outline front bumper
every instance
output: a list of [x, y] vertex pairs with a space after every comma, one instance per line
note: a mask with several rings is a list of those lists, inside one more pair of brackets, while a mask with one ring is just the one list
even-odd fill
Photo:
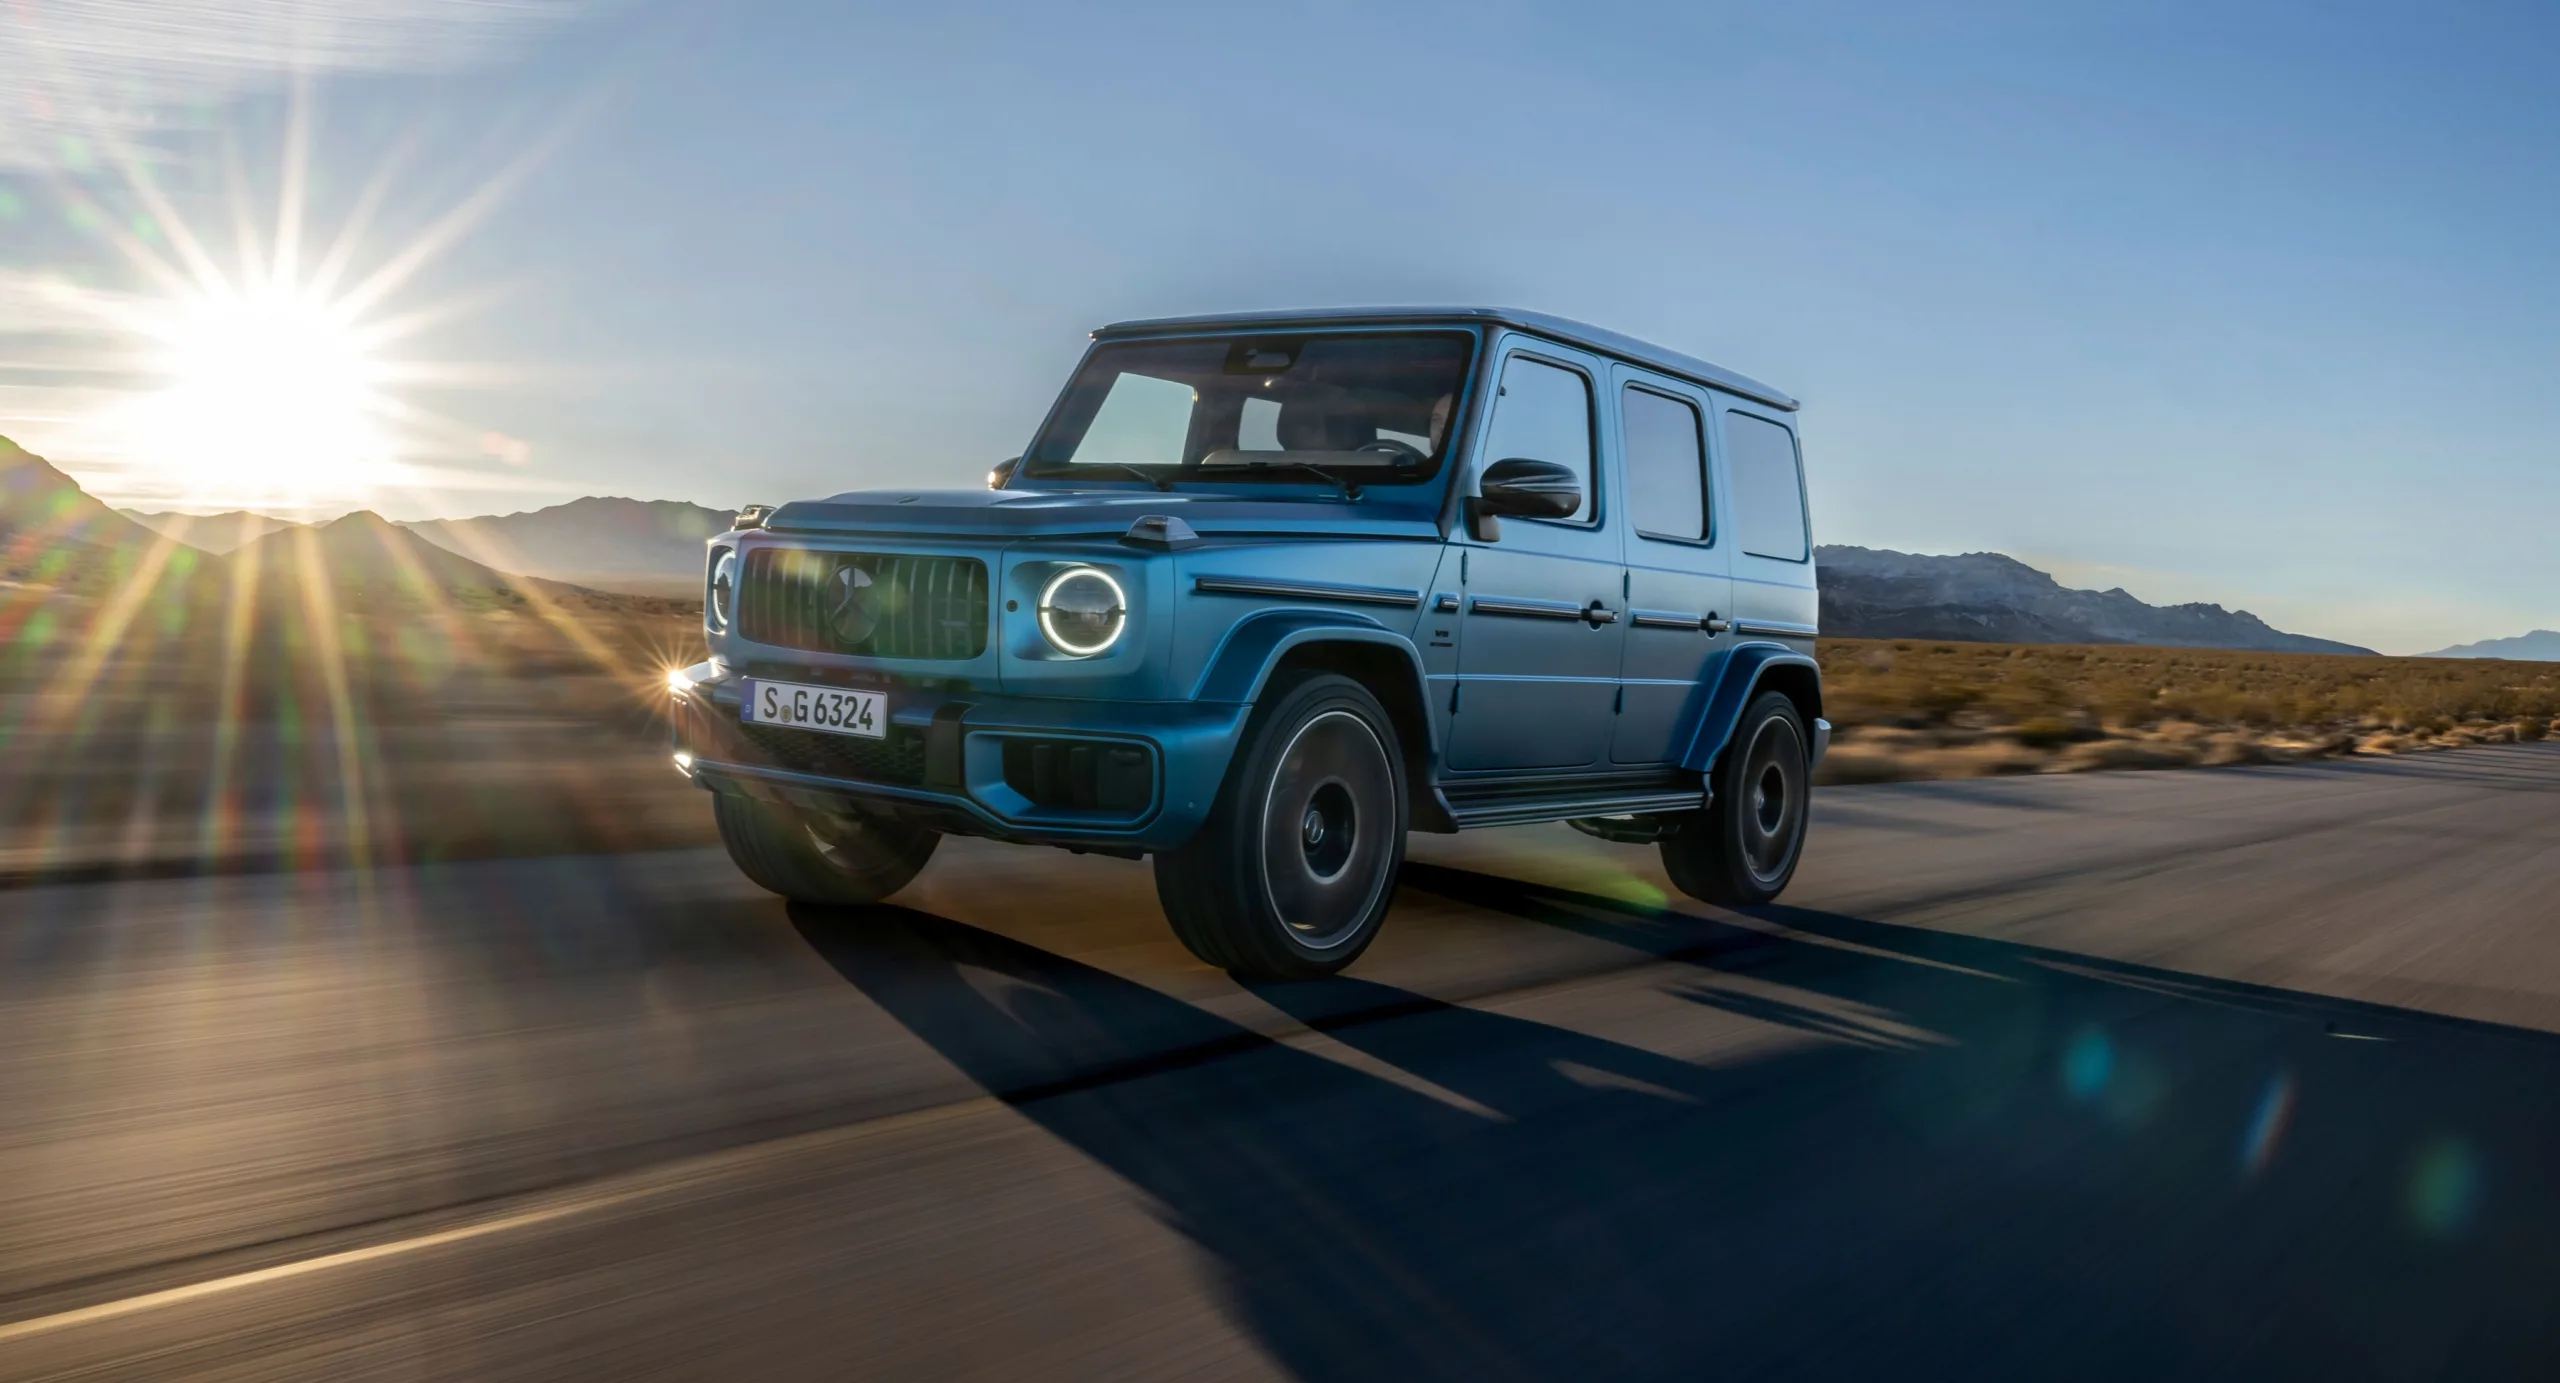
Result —
[[[677, 766], [701, 787], [809, 807], [891, 809], [947, 832], [1112, 851], [1156, 851], [1187, 842], [1206, 816], [1251, 706], [1240, 704], [1014, 697], [869, 680], [889, 697], [889, 732], [879, 741], [740, 721], [743, 676], [706, 662], [670, 679]], [[818, 683], [837, 680], [825, 671], [789, 673], [789, 680]]]

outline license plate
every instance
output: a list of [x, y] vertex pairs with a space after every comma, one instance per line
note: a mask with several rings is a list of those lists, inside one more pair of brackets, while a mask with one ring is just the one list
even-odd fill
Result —
[[799, 728], [878, 739], [885, 737], [888, 713], [883, 692], [746, 679], [741, 704], [741, 721]]

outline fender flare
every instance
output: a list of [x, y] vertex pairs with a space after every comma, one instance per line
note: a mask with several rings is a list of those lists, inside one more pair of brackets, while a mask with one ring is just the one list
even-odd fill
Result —
[[1742, 713], [1757, 694], [1771, 669], [1780, 667], [1808, 669], [1819, 687], [1820, 668], [1814, 658], [1777, 642], [1758, 642], [1739, 645], [1723, 660], [1717, 684], [1707, 699], [1680, 762], [1683, 768], [1711, 774]]
[[[1267, 610], [1243, 617], [1230, 628], [1210, 658], [1192, 693], [1193, 700], [1248, 704], [1258, 699], [1277, 665], [1293, 650], [1312, 643], [1355, 643], [1384, 646], [1397, 650], [1411, 673], [1417, 704], [1428, 706], [1428, 681], [1421, 655], [1408, 637], [1366, 616], [1350, 612], [1287, 609]], [[1428, 713], [1422, 717], [1429, 763], [1438, 761], [1437, 727]]]

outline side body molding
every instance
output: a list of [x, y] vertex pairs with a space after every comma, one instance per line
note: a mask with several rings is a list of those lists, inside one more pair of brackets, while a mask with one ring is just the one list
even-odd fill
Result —
[[1814, 658], [1778, 643], [1747, 643], [1733, 650], [1723, 663], [1720, 678], [1711, 695], [1707, 697], [1680, 763], [1685, 769], [1710, 772], [1732, 734], [1740, 716], [1760, 688], [1770, 668], [1800, 667], [1819, 677], [1819, 665]]
[[[1192, 696], [1195, 701], [1249, 703], [1257, 699], [1277, 663], [1294, 648], [1311, 643], [1364, 643], [1393, 648], [1410, 669], [1418, 699], [1427, 686], [1421, 655], [1408, 637], [1358, 612], [1280, 609], [1252, 614], [1234, 623], [1211, 655]], [[1431, 727], [1430, 762], [1438, 762], [1437, 726]]]

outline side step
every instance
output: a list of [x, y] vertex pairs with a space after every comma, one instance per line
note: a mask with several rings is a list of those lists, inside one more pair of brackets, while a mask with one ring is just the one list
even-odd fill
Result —
[[1444, 785], [1436, 790], [1452, 823], [1460, 830], [1598, 817], [1643, 816], [1701, 810], [1708, 802], [1703, 786], [1679, 784], [1657, 776], [1643, 782], [1589, 782], [1467, 783]]

